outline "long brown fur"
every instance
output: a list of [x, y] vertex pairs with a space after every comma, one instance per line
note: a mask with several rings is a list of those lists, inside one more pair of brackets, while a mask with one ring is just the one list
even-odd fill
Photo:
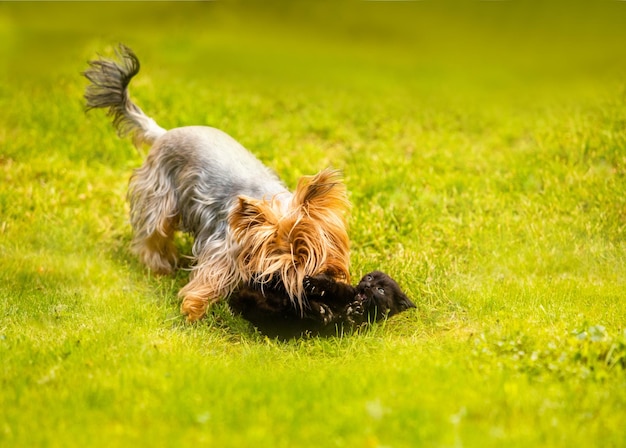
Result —
[[238, 206], [234, 208], [229, 217], [229, 222], [235, 237], [244, 249], [238, 254], [237, 261], [240, 271], [248, 274], [242, 277], [244, 282], [268, 283], [278, 274], [288, 294], [302, 309], [304, 296], [303, 281], [308, 272], [319, 271], [319, 267], [335, 278], [349, 282], [349, 240], [346, 229], [346, 215], [350, 207], [345, 188], [337, 171], [325, 170], [316, 175], [301, 178], [295, 191], [290, 213], [283, 215], [273, 202], [240, 197]]

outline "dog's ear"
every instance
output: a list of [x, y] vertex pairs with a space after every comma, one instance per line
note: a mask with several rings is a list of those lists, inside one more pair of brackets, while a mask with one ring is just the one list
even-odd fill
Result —
[[314, 176], [304, 177], [299, 181], [290, 206], [302, 220], [300, 227], [305, 223], [310, 226], [310, 233], [320, 247], [315, 253], [324, 253], [323, 261], [318, 265], [316, 270], [308, 269], [307, 273], [314, 273], [321, 268], [334, 277], [349, 282], [349, 239], [346, 228], [346, 221], [350, 206], [345, 185], [338, 171], [327, 169]]
[[346, 212], [350, 207], [347, 195], [346, 187], [341, 178], [340, 172], [335, 170], [326, 169], [314, 176], [308, 176], [302, 177], [299, 181], [295, 191], [293, 204], [296, 206], [303, 206], [312, 212], [324, 210], [331, 210], [337, 212]]
[[243, 196], [239, 196], [237, 203], [230, 213], [229, 220], [231, 227], [238, 233], [263, 225], [270, 225], [275, 223], [276, 217], [266, 202]]

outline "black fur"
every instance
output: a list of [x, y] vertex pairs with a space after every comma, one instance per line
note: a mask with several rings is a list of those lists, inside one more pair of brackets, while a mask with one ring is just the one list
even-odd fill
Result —
[[404, 294], [396, 282], [383, 272], [373, 271], [363, 277], [358, 285], [354, 286], [336, 281], [329, 276], [321, 275], [306, 278], [304, 283], [307, 300], [309, 306], [301, 312], [294, 307], [285, 291], [280, 286], [280, 282], [265, 285], [253, 284], [242, 287], [233, 293], [228, 301], [233, 311], [252, 323], [260, 331], [268, 336], [286, 339], [303, 335], [331, 335], [340, 333], [344, 330], [355, 328], [370, 322], [378, 321], [415, 307], [414, 303]]

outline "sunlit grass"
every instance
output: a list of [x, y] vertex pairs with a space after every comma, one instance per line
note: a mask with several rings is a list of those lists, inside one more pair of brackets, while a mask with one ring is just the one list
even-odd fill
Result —
[[[619, 446], [624, 444], [626, 343], [625, 322], [626, 135], [624, 17], [617, 1], [595, 9], [515, 2], [464, 3], [451, 13], [429, 2], [330, 6], [318, 1], [290, 7], [213, 2], [175, 4], [0, 4], [0, 56], [6, 63], [0, 78], [0, 446], [372, 446]], [[199, 325], [186, 325], [178, 312], [177, 290], [185, 283], [187, 273], [154, 278], [129, 253], [130, 230], [125, 195], [129, 176], [143, 158], [128, 142], [118, 139], [103, 113], [83, 113], [81, 72], [97, 53], [109, 54], [119, 40], [133, 47], [142, 61], [142, 70], [130, 88], [134, 99], [165, 128], [202, 123], [223, 129], [247, 146], [293, 187], [299, 176], [330, 166], [343, 170], [353, 205], [350, 227], [353, 277], [378, 268], [395, 277], [419, 307], [358, 334], [280, 342], [264, 338], [221, 304]]]

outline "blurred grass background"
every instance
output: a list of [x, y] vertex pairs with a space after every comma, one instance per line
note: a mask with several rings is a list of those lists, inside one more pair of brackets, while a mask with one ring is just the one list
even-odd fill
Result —
[[[626, 392], [623, 372], [626, 349], [624, 296], [626, 205], [626, 2], [505, 2], [384, 2], [330, 1], [302, 2], [221, 1], [162, 3], [0, 3], [0, 444], [8, 446], [214, 445], [223, 446], [502, 446], [622, 446]], [[379, 267], [396, 277], [420, 307], [358, 336], [279, 343], [265, 339], [220, 306], [199, 326], [185, 326], [179, 316], [176, 292], [187, 277], [153, 278], [127, 253], [130, 236], [125, 199], [128, 176], [143, 159], [128, 143], [117, 138], [103, 113], [83, 114], [84, 68], [97, 55], [110, 56], [119, 41], [138, 53], [143, 69], [130, 87], [134, 100], [164, 128], [202, 123], [223, 129], [247, 146], [293, 187], [299, 176], [330, 166], [343, 169], [354, 206], [350, 229], [354, 276]]]
[[376, 85], [376, 74], [383, 77], [393, 74], [412, 87], [437, 86], [454, 95], [458, 94], [444, 86], [451, 80], [477, 91], [483, 90], [498, 93], [499, 89], [542, 86], [563, 90], [573, 83], [621, 74], [623, 56], [622, 3], [609, 1], [594, 5], [589, 2], [574, 1], [565, 6], [559, 2], [358, 2], [354, 1], [284, 2], [204, 2], [156, 3], [150, 6], [134, 3], [106, 7], [87, 2], [72, 5], [64, 12], [57, 4], [3, 4], [2, 45], [6, 66], [12, 74], [43, 75], [52, 72], [66, 73], [79, 57], [91, 50], [100, 52], [117, 41], [130, 39], [135, 47], [148, 43], [165, 54], [174, 53], [182, 69], [198, 76], [208, 71], [213, 75], [239, 71], [242, 76], [284, 78], [296, 81], [326, 81], [343, 86], [361, 82]]

